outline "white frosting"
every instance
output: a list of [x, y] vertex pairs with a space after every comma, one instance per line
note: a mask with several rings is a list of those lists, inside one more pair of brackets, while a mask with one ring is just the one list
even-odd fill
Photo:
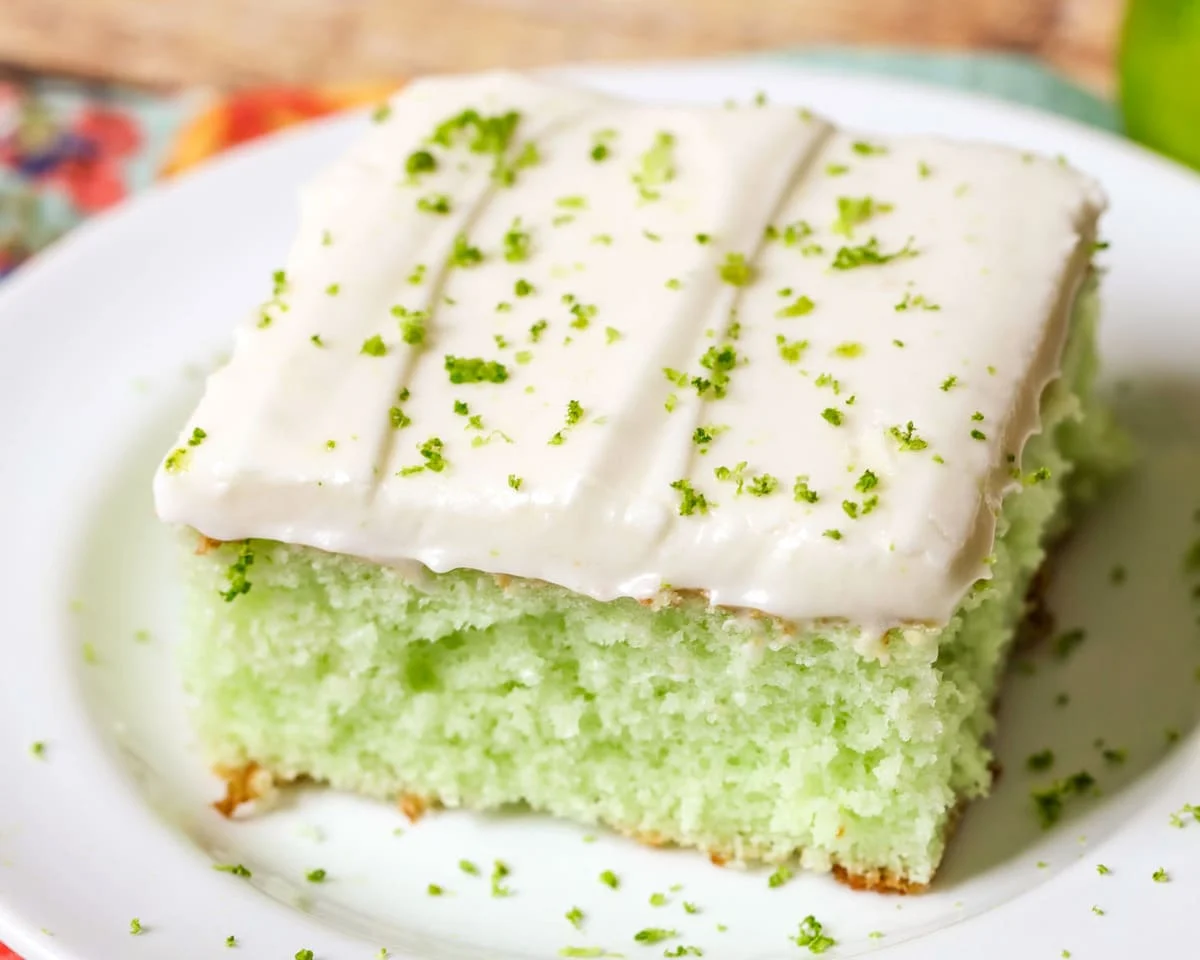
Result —
[[[158, 515], [221, 540], [270, 538], [387, 562], [417, 561], [436, 571], [464, 568], [545, 580], [600, 599], [655, 596], [664, 584], [707, 591], [712, 602], [796, 619], [842, 618], [875, 630], [900, 622], [944, 623], [974, 580], [986, 576], [998, 504], [1012, 485], [1007, 461], [1038, 428], [1039, 393], [1056, 376], [1073, 296], [1084, 274], [1103, 198], [1092, 182], [1063, 165], [1000, 148], [921, 138], [868, 138], [876, 152], [795, 107], [690, 108], [639, 105], [504, 73], [416, 82], [392, 99], [390, 116], [302, 193], [302, 222], [268, 326], [255, 316], [238, 330], [233, 360], [214, 375], [179, 444], [189, 452], [155, 477]], [[490, 155], [425, 143], [438, 123], [470, 106], [485, 114], [521, 112], [508, 157], [534, 142], [541, 159], [507, 187], [494, 182]], [[698, 362], [707, 349], [732, 342], [739, 358], [722, 399], [670, 383], [663, 368], [711, 376]], [[645, 199], [631, 178], [660, 131], [673, 135], [672, 176]], [[502, 361], [506, 382], [452, 385], [444, 366], [446, 355]], [[831, 268], [838, 247], [863, 245], [873, 236], [884, 254], [911, 244], [918, 255], [851, 269]], [[866, 197], [893, 207], [838, 235], [838, 197]], [[771, 474], [779, 487], [763, 497], [716, 479], [713, 469], [746, 461], [745, 478]], [[431, 312], [423, 345], [404, 344], [392, 306]], [[753, 262], [754, 279], [741, 287], [721, 281], [717, 267], [731, 251]], [[502, 240], [516, 217], [532, 238], [529, 260], [506, 261]], [[446, 269], [447, 258], [460, 232], [485, 255], [478, 267]], [[433, 436], [443, 440], [444, 471], [399, 472], [424, 461], [417, 447]], [[814, 232], [799, 243], [764, 239], [765, 228], [804, 220]], [[439, 168], [411, 182], [404, 162], [417, 149], [430, 149]], [[708, 512], [680, 515], [682, 478], [708, 499]], [[889, 429], [910, 421], [927, 447], [903, 451]], [[450, 214], [419, 212], [416, 200], [437, 192], [451, 197]], [[566, 295], [597, 309], [585, 329], [574, 329]], [[778, 338], [809, 341], [795, 364], [781, 356]], [[723, 427], [704, 452], [692, 439], [698, 424]], [[776, 316], [803, 294], [815, 304], [806, 316]], [[814, 504], [792, 496], [798, 474], [820, 495]], [[603, 130], [615, 130], [602, 163], [590, 155]], [[389, 349], [385, 356], [363, 354], [363, 343], [378, 333]], [[453, 409], [458, 399], [483, 419], [482, 433]], [[865, 469], [879, 478], [868, 494], [854, 489]], [[582, 421], [565, 426], [571, 400], [583, 405]], [[396, 430], [388, 413], [396, 405], [412, 423]], [[920, 296], [940, 309], [895, 308]], [[733, 310], [741, 328], [738, 340], [725, 335]], [[549, 322], [536, 344], [528, 331], [541, 318]], [[533, 284], [534, 294], [514, 296], [518, 278]], [[583, 197], [586, 210], [558, 203], [563, 197]], [[840, 427], [822, 418], [827, 407], [841, 412]], [[185, 444], [197, 426], [207, 435], [197, 446]], [[859, 518], [848, 517], [842, 501], [859, 503]]]

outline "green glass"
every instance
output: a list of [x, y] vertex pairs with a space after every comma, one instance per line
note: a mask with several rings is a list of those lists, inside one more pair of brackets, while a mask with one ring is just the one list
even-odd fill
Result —
[[1200, 0], [1129, 0], [1119, 57], [1120, 92], [1127, 132], [1142, 143], [1200, 169]]

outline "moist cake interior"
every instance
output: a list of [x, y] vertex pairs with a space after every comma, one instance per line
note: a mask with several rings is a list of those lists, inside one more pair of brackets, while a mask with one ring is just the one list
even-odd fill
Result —
[[856, 626], [832, 621], [798, 625], [753, 611], [716, 608], [685, 592], [652, 604], [624, 598], [604, 603], [547, 583], [463, 570], [434, 574], [414, 564], [387, 565], [263, 539], [217, 544], [186, 535], [187, 635], [181, 656], [201, 740], [213, 764], [230, 771], [255, 763], [281, 782], [303, 776], [382, 799], [490, 809], [520, 804], [585, 823], [603, 823], [648, 842], [697, 846], [719, 860], [799, 860], [874, 889], [919, 890], [935, 875], [957, 807], [989, 791], [991, 708], [1031, 581], [1075, 504], [1089, 497], [1096, 481], [1120, 459], [1120, 442], [1092, 397], [1097, 299], [1094, 279], [1077, 297], [1060, 378], [1041, 397], [1042, 429], [1022, 451], [1022, 488], [1004, 500], [988, 579], [979, 580], [943, 630], [913, 625], [888, 632], [880, 656], [862, 656]]

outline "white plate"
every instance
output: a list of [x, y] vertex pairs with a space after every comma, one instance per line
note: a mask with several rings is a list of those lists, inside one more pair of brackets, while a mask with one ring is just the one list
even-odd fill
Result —
[[[900, 83], [763, 65], [718, 64], [577, 71], [577, 78], [615, 92], [677, 100], [747, 99], [760, 89], [865, 128], [995, 139], [1068, 157], [1100, 178], [1112, 193], [1103, 347], [1107, 382], [1145, 454], [1140, 467], [1080, 529], [1062, 557], [1052, 599], [1063, 627], [1085, 626], [1089, 639], [1064, 662], [1042, 649], [1005, 684], [998, 750], [1006, 770], [992, 798], [972, 806], [932, 892], [904, 898], [850, 892], [823, 876], [804, 876], [770, 890], [763, 871], [718, 870], [693, 852], [653, 852], [612, 836], [585, 844], [582, 830], [539, 817], [430, 816], [410, 830], [391, 808], [318, 790], [291, 793], [272, 816], [228, 824], [206, 807], [220, 790], [192, 749], [172, 661], [176, 614], [170, 544], [152, 516], [149, 475], [200, 391], [200, 373], [225, 346], [231, 325], [282, 257], [295, 223], [295, 187], [344, 148], [364, 124], [361, 117], [334, 119], [238, 152], [84, 227], [7, 282], [0, 295], [0, 605], [0, 935], [29, 960], [52, 958], [226, 957], [225, 936], [236, 934], [244, 956], [286, 958], [307, 947], [321, 960], [366, 959], [386, 945], [394, 956], [436, 958], [549, 958], [565, 945], [592, 945], [647, 959], [681, 943], [701, 946], [708, 958], [792, 957], [803, 952], [788, 941], [805, 915], [815, 914], [839, 943], [829, 956], [935, 960], [1078, 957], [1195, 956], [1194, 911], [1200, 903], [1200, 821], [1175, 830], [1168, 817], [1186, 802], [1200, 803], [1200, 736], [1196, 732], [1200, 636], [1181, 557], [1200, 531], [1192, 516], [1200, 501], [1200, 179], [1123, 142], [1055, 118], [993, 102]], [[1026, 770], [1025, 756], [1051, 746], [1060, 775], [1087, 767], [1099, 777], [1102, 795], [1074, 803], [1058, 828], [1039, 830], [1028, 792], [1051, 777]], [[487, 868], [497, 857], [511, 864], [513, 897], [492, 899], [486, 881], [458, 872], [464, 856]], [[681, 938], [648, 948], [631, 937], [647, 926], [679, 929]], [[1105, 764], [1095, 739], [1129, 752], [1123, 765]], [[251, 880], [211, 870], [212, 862], [244, 862]], [[648, 896], [684, 884], [662, 909], [649, 906]], [[562, 917], [575, 904], [588, 915], [580, 932]], [[609, 867], [623, 878], [616, 892], [596, 880]], [[1118, 562], [1128, 568], [1128, 582], [1114, 587], [1108, 573]], [[324, 866], [329, 882], [308, 885], [303, 871]], [[431, 881], [453, 892], [440, 900], [425, 895]]]

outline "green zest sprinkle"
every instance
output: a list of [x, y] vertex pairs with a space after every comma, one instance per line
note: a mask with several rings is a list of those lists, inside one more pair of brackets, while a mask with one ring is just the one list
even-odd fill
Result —
[[444, 888], [437, 884], [431, 883], [427, 887], [427, 894], [430, 896], [439, 897], [445, 894]]
[[520, 119], [520, 114], [514, 111], [488, 116], [481, 115], [477, 110], [469, 108], [460, 113], [450, 117], [438, 125], [428, 140], [449, 149], [465, 135], [468, 139], [467, 146], [474, 153], [500, 155], [507, 149]]
[[772, 888], [776, 888], [781, 886], [788, 882], [793, 876], [793, 871], [785, 864], [779, 864], [768, 878], [768, 887]]
[[431, 152], [422, 149], [411, 153], [408, 157], [405, 164], [405, 172], [412, 178], [432, 172], [437, 169], [437, 161]]
[[1053, 765], [1055, 758], [1053, 751], [1047, 748], [1031, 755], [1027, 758], [1026, 765], [1029, 770], [1039, 772], [1047, 770]]
[[882, 265], [897, 259], [917, 256], [917, 251], [911, 247], [911, 239], [899, 250], [893, 253], [880, 253], [878, 239], [872, 236], [865, 244], [853, 247], [845, 246], [839, 248], [832, 264], [833, 269], [846, 270], [869, 265]]
[[473, 876], [479, 876], [479, 868], [471, 861], [464, 859], [460, 859], [458, 866], [463, 873]]
[[678, 936], [678, 931], [661, 928], [644, 928], [636, 933], [633, 938], [636, 942], [644, 944], [655, 944]]
[[803, 220], [799, 220], [785, 226], [782, 235], [783, 241], [785, 246], [794, 246], [798, 245], [813, 234], [813, 228], [809, 223]]
[[608, 234], [596, 234], [591, 239], [591, 243], [599, 245], [610, 246], [614, 239]]
[[325, 291], [328, 296], [336, 296], [340, 291], [340, 285], [337, 283], [330, 283], [327, 287]]
[[233, 948], [237, 946], [237, 941], [235, 935], [228, 935], [225, 939], [224, 943], [227, 948]]
[[701, 245], [706, 245], [710, 243], [712, 238], [710, 234], [704, 233], [697, 233], [694, 238], [697, 243]]
[[317, 868], [307, 872], [305, 876], [308, 883], [320, 883], [324, 882], [327, 876], [327, 871], [323, 868]]
[[392, 315], [400, 319], [400, 327], [402, 339], [409, 345], [419, 345], [423, 343], [425, 338], [428, 315], [427, 311], [415, 310], [411, 311], [400, 305], [396, 305], [391, 308]]
[[213, 869], [220, 872], [230, 873], [235, 876], [245, 878], [250, 878], [253, 874], [244, 865], [240, 864], [214, 864]]
[[[247, 578], [248, 568], [254, 564], [254, 553], [249, 540], [242, 542], [236, 561], [227, 569], [225, 576], [229, 585], [228, 589], [219, 593], [225, 602], [231, 602], [238, 596], [248, 593], [252, 585]], [[243, 875], [233, 870], [236, 875]]]
[[826, 529], [821, 536], [837, 541], [841, 540], [843, 537], [842, 533], [836, 529]]
[[947, 392], [958, 384], [958, 378], [954, 375], [950, 375], [941, 383], [940, 388], [943, 392]]
[[819, 499], [818, 493], [810, 489], [808, 482], [809, 478], [805, 475], [801, 475], [796, 477], [793, 488], [793, 494], [795, 502], [803, 502], [811, 504], [816, 503]]
[[389, 418], [391, 425], [394, 429], [401, 429], [411, 424], [411, 418], [406, 415], [399, 406], [394, 406], [389, 409]]
[[822, 418], [834, 426], [842, 426], [844, 419], [842, 412], [835, 408], [830, 407], [824, 409], [821, 414]]
[[689, 956], [694, 956], [698, 957], [703, 956], [703, 952], [701, 948], [696, 946], [691, 946], [679, 945], [674, 948], [665, 950], [663, 956], [669, 958], [677, 958]]
[[852, 150], [857, 154], [863, 156], [882, 155], [888, 153], [888, 149], [881, 145], [875, 145], [862, 141], [857, 141], [852, 144]]
[[516, 218], [503, 238], [504, 256], [508, 262], [523, 262], [530, 258], [531, 235], [522, 229], [520, 218]]
[[987, 439], [986, 434], [979, 430], [980, 429], [975, 428], [970, 431], [970, 436], [974, 439], [978, 441], [984, 441]]
[[168, 454], [164, 461], [164, 470], [168, 473], [177, 473], [187, 468], [190, 457], [190, 451], [185, 448], [181, 447], [173, 450]]
[[451, 355], [445, 355], [444, 366], [449, 375], [450, 382], [455, 384], [487, 382], [492, 383], [504, 383], [508, 378], [508, 372], [504, 364], [497, 361], [486, 361], [481, 358], [462, 358]]
[[582, 330], [588, 327], [591, 319], [595, 317], [599, 309], [594, 305], [589, 305], [576, 302], [571, 306], [570, 311], [575, 318], [570, 325], [575, 329]]
[[1128, 758], [1128, 751], [1121, 748], [1103, 748], [1100, 753], [1107, 764], [1117, 766], [1123, 764]]
[[754, 273], [753, 268], [742, 253], [727, 253], [724, 261], [717, 266], [718, 273], [722, 281], [737, 287], [742, 287], [747, 285], [752, 281]]
[[908, 421], [903, 430], [898, 426], [892, 426], [888, 431], [889, 436], [897, 442], [901, 451], [914, 452], [927, 448], [928, 443], [917, 435], [916, 429], [912, 421]]
[[703, 396], [711, 390], [717, 399], [724, 398], [730, 378], [728, 373], [736, 366], [738, 358], [737, 352], [732, 344], [725, 344], [720, 347], [710, 347], [700, 359], [700, 365], [711, 372], [711, 380], [697, 377], [692, 379], [691, 383], [696, 388], [699, 395]]
[[1056, 781], [1046, 788], [1033, 791], [1031, 795], [1041, 824], [1044, 829], [1054, 825], [1061, 817], [1064, 805], [1067, 799], [1084, 794], [1092, 789], [1096, 783], [1094, 777], [1086, 771], [1080, 771], [1070, 776]]
[[1179, 828], [1183, 828], [1185, 823], [1185, 819], [1189, 814], [1195, 822], [1200, 823], [1200, 804], [1184, 804], [1179, 811], [1170, 814], [1169, 818], [1169, 822], [1172, 827]]
[[524, 279], [518, 279], [514, 285], [514, 294], [518, 297], [524, 297], [530, 295], [535, 292], [535, 287], [528, 281]]
[[797, 946], [806, 948], [813, 954], [823, 954], [831, 947], [835, 945], [836, 941], [823, 933], [823, 925], [810, 914], [800, 924], [798, 933], [794, 940]]
[[310, 949], [301, 949], [295, 953], [294, 960], [314, 960], [314, 952]]
[[783, 335], [776, 335], [776, 342], [780, 356], [787, 364], [794, 365], [798, 363], [803, 353], [809, 345], [809, 341], [802, 339], [789, 342]]
[[656, 892], [651, 894], [649, 898], [649, 904], [654, 907], [661, 907], [666, 905], [668, 901], [666, 895], [660, 892]]
[[418, 446], [418, 451], [426, 461], [424, 466], [432, 472], [439, 473], [445, 469], [447, 463], [442, 455], [443, 443], [439, 438], [433, 437]]
[[878, 486], [878, 477], [872, 470], [865, 470], [856, 483], [855, 488], [856, 491], [865, 493]]
[[393, 110], [388, 102], [377, 104], [373, 109], [370, 116], [372, 123], [382, 123], [389, 119]]
[[619, 878], [610, 870], [605, 870], [598, 876], [601, 882], [613, 889], [618, 889], [620, 884]]
[[941, 309], [939, 305], [928, 300], [925, 296], [920, 294], [914, 295], [906, 292], [902, 300], [894, 305], [894, 310], [898, 312], [902, 312], [910, 310], [920, 309], [928, 311], [937, 311]]
[[45, 755], [46, 745], [44, 741], [34, 741], [30, 747], [30, 753], [34, 758], [43, 759]]
[[832, 353], [839, 356], [847, 358], [854, 358], [859, 356], [863, 353], [865, 348], [861, 343], [855, 342], [843, 342], [834, 348]]
[[[671, 482], [670, 487], [681, 492], [681, 498], [678, 510], [680, 516], [689, 516], [698, 512], [703, 515], [708, 513], [710, 507], [715, 507], [716, 503], [710, 504], [704, 494], [695, 490], [689, 480], [685, 478]], [[608, 882], [605, 878], [605, 874], [611, 875], [609, 870], [600, 876], [603, 882]], [[615, 883], [609, 885], [615, 887]]]
[[484, 257], [479, 248], [470, 245], [467, 237], [464, 233], [460, 233], [455, 236], [453, 247], [448, 260], [449, 267], [472, 268], [483, 262]]
[[424, 279], [427, 267], [423, 264], [417, 264], [407, 278], [407, 282], [412, 285], [418, 285], [422, 283]]
[[704, 447], [712, 442], [720, 433], [724, 432], [727, 428], [722, 426], [716, 425], [705, 426], [701, 425], [696, 427], [692, 437], [693, 443], [699, 446]]
[[531, 342], [536, 343], [541, 339], [542, 334], [548, 326], [548, 321], [543, 318], [531, 325], [529, 333]]
[[567, 946], [559, 949], [559, 956], [566, 958], [602, 958], [610, 955], [602, 948], [598, 947], [583, 947]]
[[920, 178], [928, 178], [932, 173], [931, 167], [924, 161], [918, 161], [917, 170], [918, 168], [918, 174]]
[[611, 326], [605, 327], [606, 344], [611, 345], [621, 338], [621, 332], [616, 328]]
[[664, 287], [676, 291], [682, 289], [683, 283], [677, 278], [671, 278], [665, 281]]
[[190, 447], [200, 446], [207, 437], [207, 432], [197, 426], [196, 428], [194, 428], [190, 437], [187, 441], [187, 445]]
[[143, 933], [144, 929], [140, 921], [136, 916], [130, 920], [129, 927], [129, 933], [132, 935], [139, 935]]
[[360, 350], [360, 354], [377, 357], [381, 357], [387, 355], [388, 349], [381, 336], [377, 334], [364, 341]]
[[662, 196], [658, 188], [675, 179], [674, 153], [675, 137], [667, 132], [661, 131], [656, 134], [653, 144], [640, 158], [640, 166], [631, 176], [643, 201], [656, 201]]
[[834, 163], [828, 163], [825, 168], [825, 173], [829, 176], [840, 176], [849, 172], [849, 166], [844, 164]]
[[747, 478], [743, 475], [748, 461], [741, 461], [732, 468], [724, 466], [719, 466], [714, 469], [714, 477], [721, 482], [732, 482], [736, 484], [735, 495], [741, 495]]
[[807, 296], [802, 295], [791, 304], [776, 311], [775, 316], [778, 318], [792, 318], [806, 315], [812, 312], [815, 305], [813, 301]]
[[574, 905], [570, 910], [565, 913], [565, 918], [571, 925], [577, 929], [581, 929], [582, 923], [585, 917], [584, 911]]
[[521, 489], [523, 482], [523, 478], [514, 474], [508, 474], [508, 486], [515, 491], [519, 491]]
[[491, 896], [495, 898], [509, 897], [512, 892], [503, 882], [509, 875], [511, 871], [507, 864], [499, 860], [494, 860], [490, 880]]
[[418, 199], [416, 204], [418, 211], [438, 215], [448, 215], [451, 211], [451, 199], [447, 194], [439, 193], [432, 193]]
[[838, 217], [831, 226], [832, 232], [848, 237], [852, 236], [855, 227], [865, 223], [877, 214], [885, 214], [894, 209], [892, 204], [878, 203], [870, 196], [856, 197], [840, 196], [837, 200]]
[[753, 496], [766, 496], [776, 491], [778, 487], [778, 479], [769, 474], [763, 474], [751, 479], [749, 483], [749, 493]]
[[582, 210], [587, 209], [588, 205], [585, 197], [576, 195], [577, 196], [565, 196], [555, 200], [555, 205], [563, 209]]
[[1152, 876], [1153, 882], [1160, 883], [1168, 882], [1170, 878], [1164, 868], [1160, 867], [1155, 870]]
[[322, 237], [321, 242], [323, 246], [330, 246], [333, 242], [333, 238], [331, 232], [327, 229], [322, 231]]
[[320, 348], [324, 346], [321, 336], [318, 334], [313, 334], [310, 338], [310, 342], [314, 345]]
[[1059, 660], [1064, 660], [1087, 638], [1084, 629], [1075, 628], [1064, 632], [1053, 641], [1052, 650], [1054, 657]]

